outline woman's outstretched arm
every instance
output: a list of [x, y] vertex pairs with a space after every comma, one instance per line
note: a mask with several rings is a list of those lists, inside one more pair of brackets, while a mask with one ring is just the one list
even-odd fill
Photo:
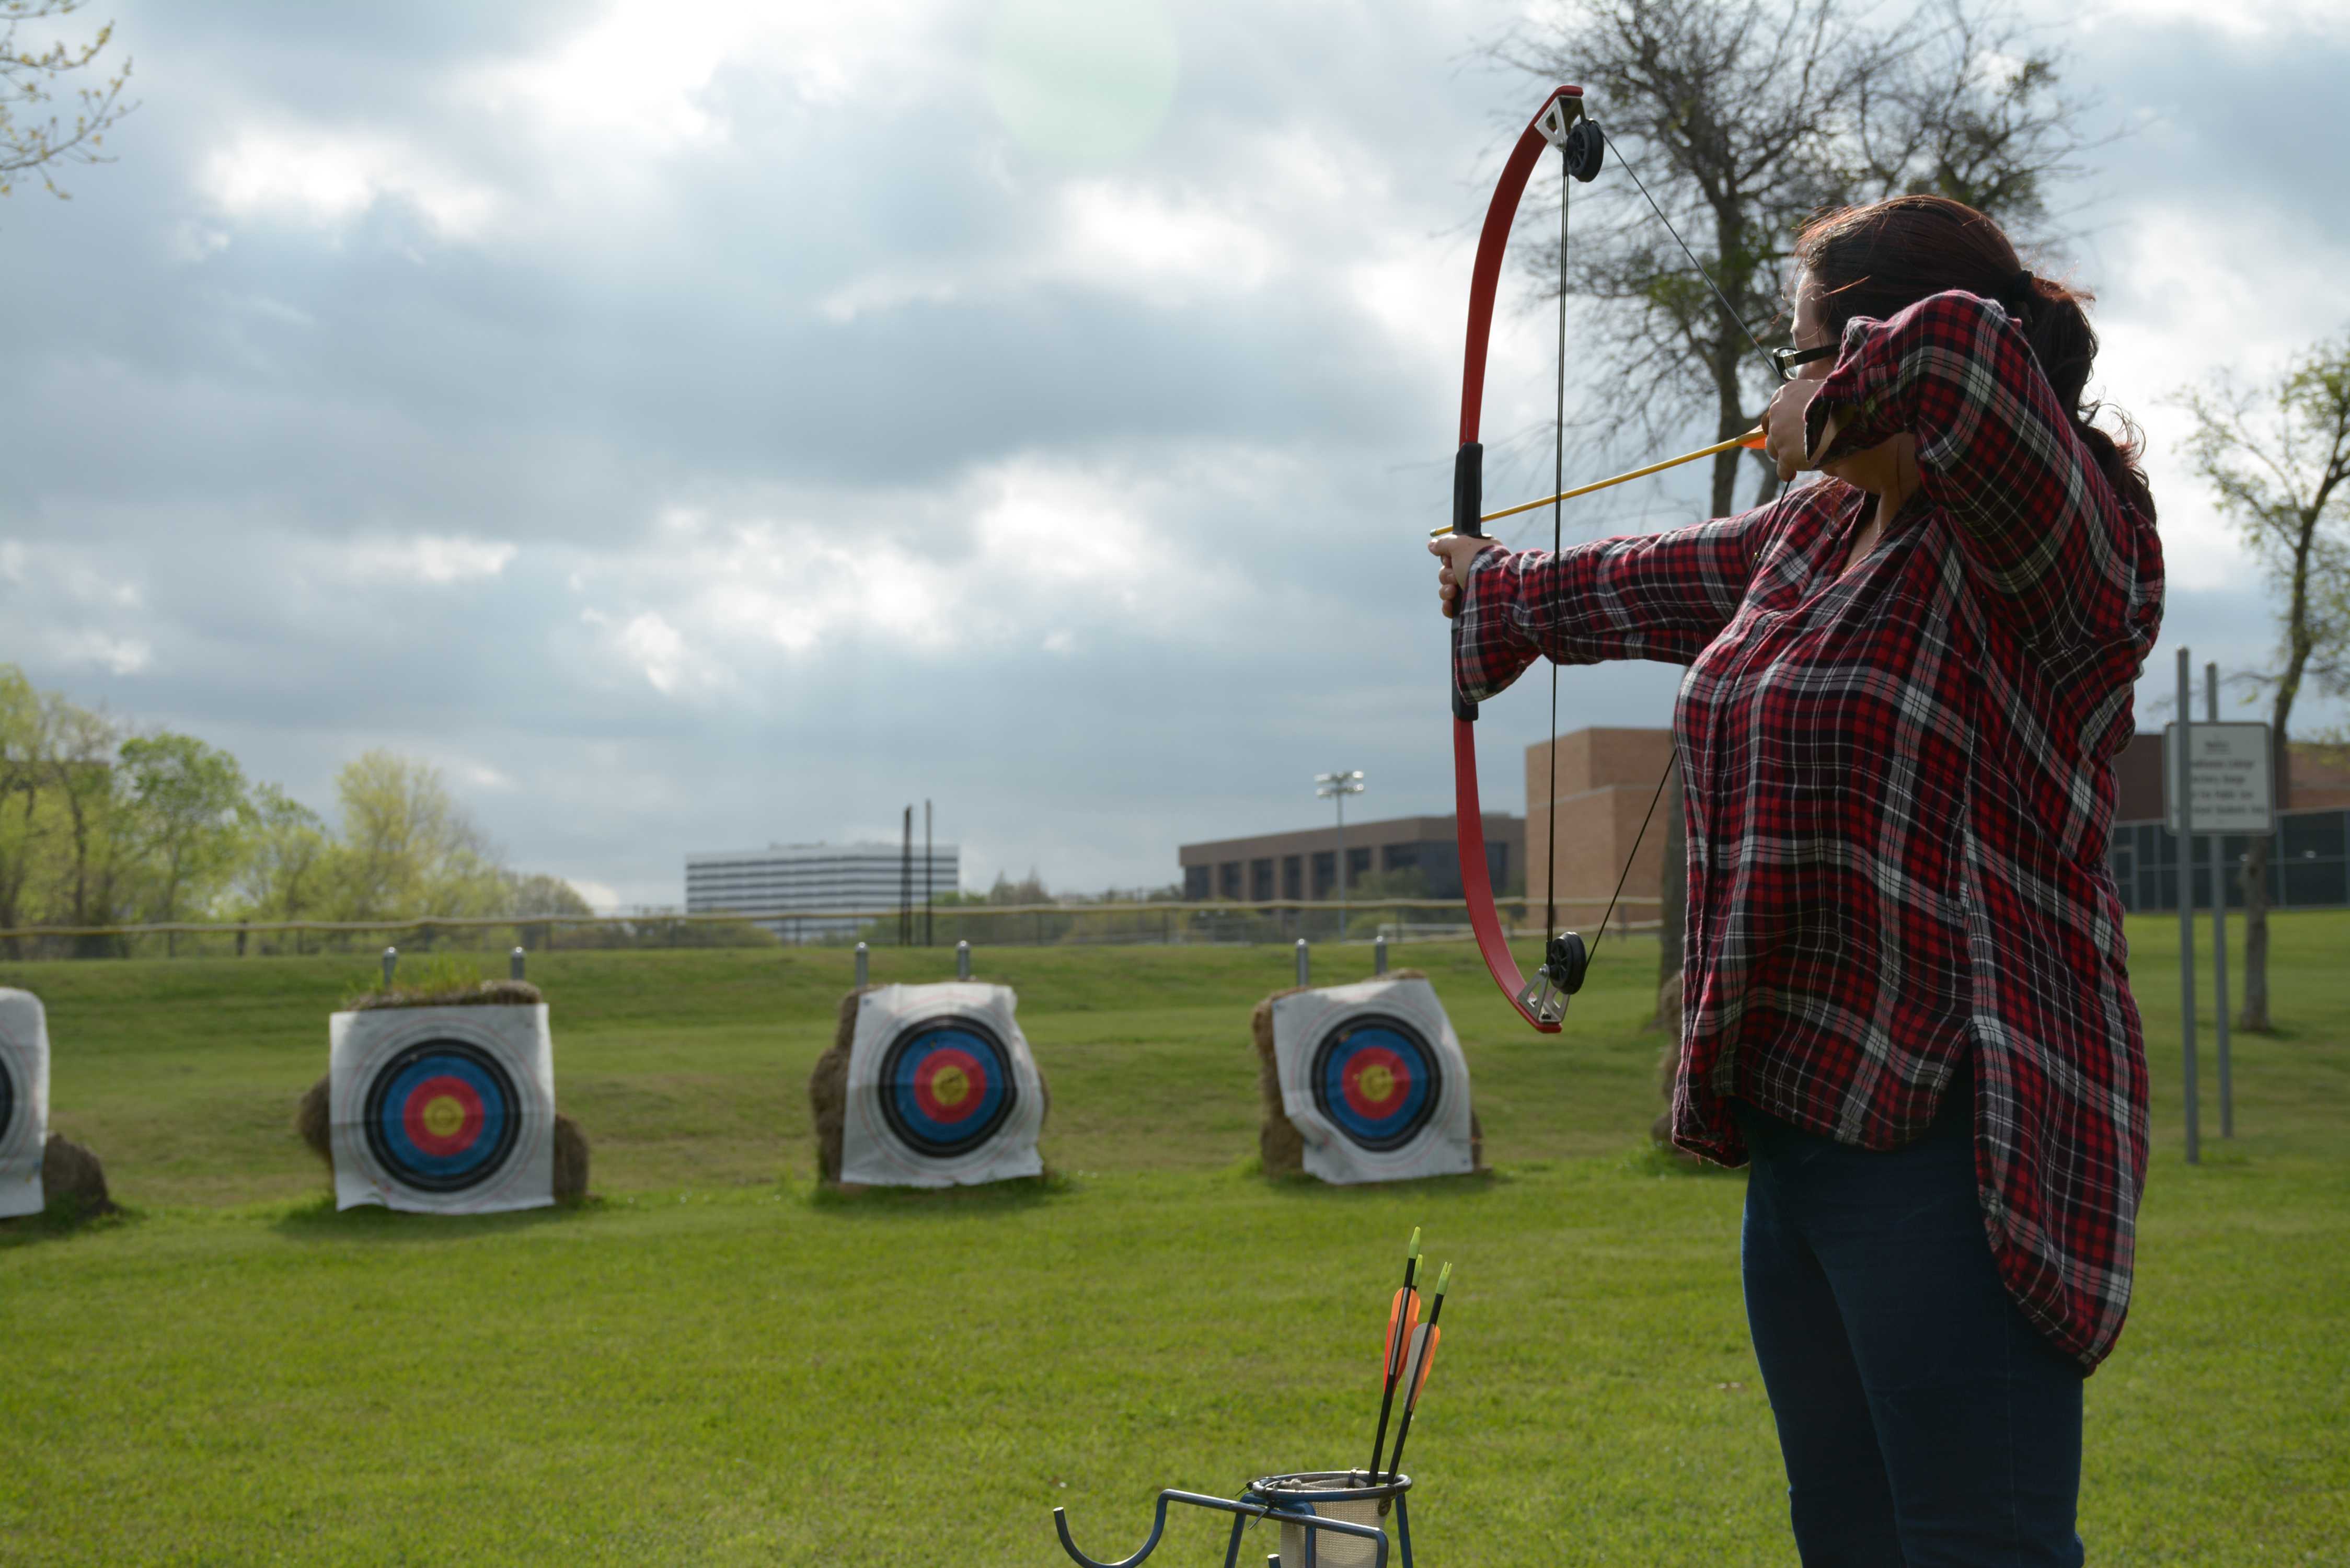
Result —
[[1430, 546], [1448, 563], [1439, 577], [1444, 609], [1459, 622], [1455, 676], [1463, 696], [1478, 701], [1504, 688], [1540, 656], [1565, 664], [1637, 659], [1687, 665], [1719, 634], [1739, 609], [1777, 512], [1776, 503], [1745, 514], [1667, 533], [1611, 538], [1571, 547], [1555, 556], [1544, 551], [1509, 552], [1486, 541], [1445, 538]]

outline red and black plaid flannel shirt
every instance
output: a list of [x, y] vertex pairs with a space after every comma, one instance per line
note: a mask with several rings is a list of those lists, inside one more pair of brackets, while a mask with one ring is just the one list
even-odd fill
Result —
[[2147, 1081], [2118, 898], [2106, 864], [2116, 755], [2133, 734], [2132, 686], [2158, 635], [2164, 591], [2154, 524], [2118, 501], [2002, 307], [1955, 291], [1846, 329], [1840, 362], [1810, 405], [1814, 441], [1831, 408], [1842, 418], [1832, 455], [1913, 434], [1923, 483], [1861, 563], [1842, 570], [1875, 498], [1824, 477], [1750, 513], [1662, 534], [1478, 558], [1462, 609], [1456, 678], [1471, 699], [1502, 690], [1541, 654], [1567, 664], [1636, 658], [1688, 665], [1674, 718], [1690, 845], [1684, 1047], [1672, 1121], [1677, 1144], [1725, 1165], [1746, 1159], [1727, 1096], [1846, 1144], [1890, 1149], [1921, 1135], [1956, 1067], [1972, 1054], [1979, 1191], [1993, 1251], [2012, 1296], [2054, 1342], [2092, 1368], [2111, 1350], [2126, 1317], [2147, 1138]]

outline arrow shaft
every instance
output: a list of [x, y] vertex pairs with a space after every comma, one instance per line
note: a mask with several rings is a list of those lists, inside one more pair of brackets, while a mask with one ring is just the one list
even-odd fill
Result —
[[[1751, 446], [1760, 441], [1760, 430], [1626, 472], [1495, 512], [1481, 514], [1480, 522], [1487, 524], [1624, 483], [1743, 446]], [[1430, 537], [1440, 537], [1454, 531], [1450, 524], [1430, 531]]]

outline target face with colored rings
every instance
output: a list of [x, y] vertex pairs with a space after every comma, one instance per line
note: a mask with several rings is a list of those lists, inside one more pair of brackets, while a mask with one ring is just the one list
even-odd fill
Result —
[[494, 1178], [513, 1152], [520, 1132], [520, 1102], [512, 1077], [492, 1054], [470, 1043], [439, 1038], [402, 1049], [378, 1071], [366, 1096], [363, 1127], [369, 1151], [393, 1179], [423, 1191], [455, 1193]]
[[1311, 1084], [1317, 1110], [1350, 1140], [1368, 1150], [1382, 1151], [1399, 1147], [1417, 1136], [1431, 1118], [1440, 1097], [1441, 1072], [1437, 1054], [1418, 1027], [1399, 1018], [1376, 1014], [1353, 1017], [1333, 1030], [1317, 1049], [1313, 1062]]
[[930, 1157], [949, 1158], [966, 1153], [993, 1135], [1018, 1103], [1010, 1054], [992, 1028], [966, 1015], [929, 1019], [906, 1030], [889, 1045], [882, 1060], [879, 1080], [881, 1108], [891, 1131], [910, 1147]]

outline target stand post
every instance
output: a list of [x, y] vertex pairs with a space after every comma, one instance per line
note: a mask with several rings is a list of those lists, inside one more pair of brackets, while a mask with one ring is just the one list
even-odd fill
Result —
[[[1222, 1568], [1237, 1568], [1244, 1536], [1256, 1522], [1270, 1520], [1281, 1525], [1280, 1552], [1269, 1559], [1270, 1568], [1413, 1568], [1406, 1495], [1413, 1483], [1409, 1476], [1391, 1473], [1383, 1479], [1356, 1470], [1300, 1472], [1258, 1478], [1235, 1500], [1166, 1488], [1158, 1494], [1149, 1536], [1133, 1554], [1111, 1563], [1088, 1557], [1074, 1542], [1063, 1508], [1053, 1511], [1056, 1532], [1066, 1555], [1083, 1568], [1135, 1568], [1151, 1555], [1163, 1537], [1170, 1504], [1180, 1503], [1234, 1515]], [[1391, 1511], [1396, 1530], [1392, 1542], [1382, 1524]]]

